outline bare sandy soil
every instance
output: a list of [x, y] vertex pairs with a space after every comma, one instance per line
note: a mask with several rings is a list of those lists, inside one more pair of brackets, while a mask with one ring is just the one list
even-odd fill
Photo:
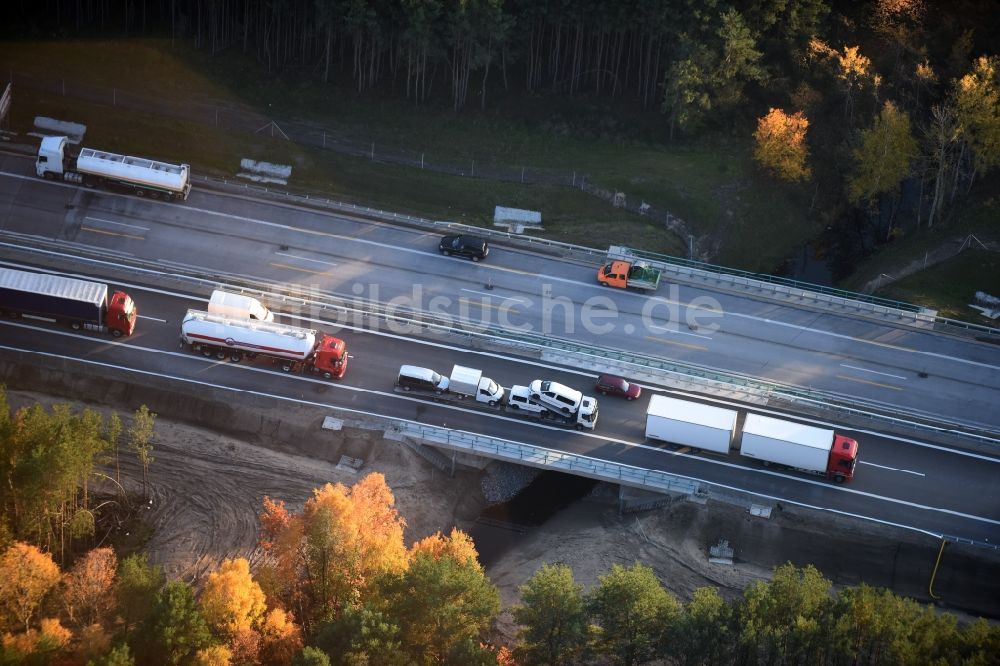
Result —
[[[162, 565], [169, 577], [195, 582], [224, 558], [245, 557], [253, 564], [261, 557], [255, 541], [263, 496], [284, 500], [292, 509], [299, 509], [312, 490], [328, 482], [351, 484], [371, 471], [384, 474], [406, 523], [406, 543], [455, 526], [468, 531], [485, 505], [479, 470], [460, 469], [453, 477], [446, 476], [401, 443], [383, 439], [380, 432], [352, 429], [323, 433], [323, 441], [294, 450], [309, 450], [308, 456], [288, 452], [289, 444], [262, 445], [162, 417], [156, 423], [146, 522], [154, 529], [147, 547], [152, 560]], [[812, 562], [837, 584], [855, 584], [862, 580], [920, 598], [936, 550], [935, 543], [912, 543], [869, 525], [847, 525], [841, 541], [834, 542], [830, 526], [799, 513], [778, 509], [769, 521], [751, 517], [744, 507], [710, 501], [707, 506], [680, 501], [660, 510], [620, 515], [615, 501], [606, 497], [582, 500], [526, 534], [486, 569], [500, 591], [504, 608], [518, 602], [517, 588], [544, 563], [564, 563], [572, 567], [577, 582], [589, 588], [614, 564], [629, 566], [638, 561], [653, 568], [667, 589], [686, 602], [696, 587], [713, 585], [726, 598], [738, 596], [750, 581], [767, 577], [774, 566], [789, 560], [800, 565]], [[996, 560], [987, 561], [982, 572], [969, 571], [969, 561], [953, 558], [939, 571], [938, 590], [952, 591], [951, 603], [996, 617], [990, 604], [992, 590], [979, 590], [988, 600], [958, 601], [971, 576], [971, 585], [998, 578]], [[727, 538], [736, 551], [734, 565], [709, 564], [707, 547]], [[67, 400], [10, 389], [8, 395], [12, 408], [36, 402], [46, 405]], [[125, 451], [120, 459], [127, 486], [138, 491], [142, 472], [133, 456]], [[336, 464], [342, 452], [365, 461], [358, 472], [338, 468]], [[515, 628], [506, 612], [498, 625], [499, 641], [511, 640]]]
[[[154, 531], [147, 547], [152, 560], [162, 565], [168, 576], [194, 582], [225, 558], [244, 557], [254, 563], [261, 555], [255, 543], [263, 496], [284, 500], [292, 509], [298, 509], [314, 488], [329, 482], [350, 485], [369, 472], [382, 472], [396, 497], [398, 509], [408, 524], [404, 535], [408, 543], [455, 526], [468, 530], [485, 504], [478, 470], [461, 470], [449, 478], [402, 444], [382, 439], [378, 431], [345, 430], [329, 436], [353, 440], [352, 454], [366, 448], [370, 453], [359, 473], [338, 468], [334, 462], [282, 452], [160, 417], [156, 421], [146, 521]], [[750, 565], [713, 569], [705, 566], [706, 556], [693, 544], [674, 544], [653, 513], [619, 517], [616, 505], [605, 500], [585, 500], [562, 512], [524, 538], [515, 549], [501, 556], [488, 573], [500, 589], [505, 606], [517, 602], [517, 589], [542, 563], [562, 562], [572, 566], [579, 582], [589, 587], [615, 563], [629, 566], [638, 560], [654, 566], [670, 589], [685, 599], [698, 585], [716, 585], [735, 592], [751, 579], [768, 573]], [[120, 458], [123, 481], [131, 490], [141, 490], [141, 468], [131, 453], [123, 451]], [[12, 409], [39, 401], [45, 406], [65, 401], [40, 394], [9, 391]], [[94, 405], [79, 405], [106, 412]]]

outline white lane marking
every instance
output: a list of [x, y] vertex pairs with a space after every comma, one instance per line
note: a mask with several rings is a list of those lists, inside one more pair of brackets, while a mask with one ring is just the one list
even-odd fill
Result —
[[904, 380], [908, 377], [883, 372], [872, 370], [851, 365], [841, 363], [841, 367], [847, 368], [860, 371], [884, 376]]
[[[429, 424], [367, 411], [283, 396], [250, 389], [238, 389], [234, 387], [97, 361], [0, 345], [1, 349], [116, 369], [125, 369], [132, 373], [164, 378], [233, 392], [243, 395], [247, 394], [319, 407], [363, 414], [369, 416], [422, 425]], [[453, 409], [567, 433], [632, 446], [636, 445], [626, 441], [558, 427], [531, 423], [521, 419], [502, 417], [486, 412], [457, 407], [415, 398], [407, 398], [398, 394], [361, 388], [294, 375], [264, 370], [243, 365], [218, 362], [234, 369], [280, 375], [294, 381], [305, 381], [336, 389], [399, 398], [449, 409]], [[1000, 525], [999, 520], [877, 495], [870, 493], [766, 470], [753, 469], [705, 457], [697, 457], [698, 460], [751, 472], [775, 476], [823, 487], [833, 492], [843, 492], [903, 506], [955, 516], [992, 525]], [[843, 511], [804, 503], [691, 476], [675, 474], [680, 477], [735, 491], [746, 492], [756, 496], [829, 512], [863, 518], [885, 524], [893, 524], [883, 520]], [[217, 362], [189, 353], [169, 352], [128, 344], [129, 349], [187, 358], [213, 364]], [[556, 453], [561, 453], [602, 463], [607, 461], [590, 456], [548, 449]], [[92, 340], [92, 337], [60, 331], [50, 331], [62, 335]], [[620, 466], [638, 470], [649, 469], [616, 462]], [[924, 529], [903, 525], [898, 526], [925, 533]], [[122, 342], [109, 341], [109, 344], [125, 346]], [[15, 323], [3, 322], [8, 325], [21, 326]], [[462, 434], [467, 431], [451, 429]], [[654, 447], [643, 446], [648, 449], [659, 450]], [[531, 444], [534, 448], [546, 448]]]
[[664, 332], [674, 334], [685, 335], [710, 340], [714, 339], [710, 336], [682, 331], [670, 328], [650, 324], [646, 327], [652, 331]]
[[138, 319], [142, 319], [154, 321], [161, 323], [167, 323], [167, 320], [159, 318], [142, 315], [138, 315]]
[[862, 460], [857, 460], [858, 464], [862, 464], [874, 467], [891, 471], [895, 471], [914, 475], [922, 477], [927, 476], [923, 473], [889, 466], [880, 465]]
[[296, 259], [302, 261], [311, 262], [331, 266], [337, 266], [337, 263], [305, 257], [298, 255], [287, 253], [280, 252], [276, 252], [275, 255], [287, 257]]
[[187, 268], [201, 270], [205, 268], [194, 265], [181, 262], [174, 261], [167, 259], [159, 259], [158, 261], [159, 263], [182, 268]]
[[[120, 256], [133, 257], [134, 253], [119, 250], [111, 249], [98, 245], [87, 244], [74, 241], [61, 241], [66, 246], [83, 248], [88, 250], [92, 249], [100, 251], [106, 254], [116, 255]], [[51, 253], [60, 256], [68, 256], [55, 253]], [[42, 238], [38, 236], [30, 236], [33, 238]], [[105, 264], [110, 262], [101, 262]]]
[[[382, 336], [449, 350], [459, 353], [471, 354], [504, 360], [510, 360], [508, 355], [465, 348], [452, 345], [421, 340], [409, 336], [392, 334], [379, 331], [373, 331], [362, 327], [276, 312], [276, 315], [286, 316], [298, 320], [318, 323], [342, 329]], [[855, 427], [843, 427], [839, 424], [803, 416], [796, 416], [800, 421], [871, 435], [935, 450], [996, 463], [1000, 463], [1000, 458], [956, 449], [896, 435]], [[133, 283], [120, 282], [121, 285], [150, 293], [165, 295], [185, 300], [199, 300], [199, 296], [162, 289], [156, 289]], [[525, 363], [538, 367], [591, 377], [592, 373], [562, 366], [523, 359]], [[674, 390], [668, 391], [661, 388], [657, 390], [746, 409], [746, 405]], [[790, 415], [779, 411], [757, 406], [752, 410], [785, 418]], [[56, 256], [67, 256], [53, 251], [41, 250], [41, 253]], [[92, 279], [88, 276], [70, 273], [66, 275], [83, 279]], [[136, 272], [152, 274], [156, 272], [140, 268], [136, 268]], [[93, 263], [112, 265], [112, 263], [93, 259]], [[267, 280], [256, 278], [262, 284], [266, 284]], [[7, 264], [15, 267], [20, 264]], [[0, 242], [0, 246], [7, 244]]]
[[499, 294], [479, 291], [465, 288], [462, 288], [461, 291], [478, 294], [486, 296], [499, 298], [503, 300], [519, 302], [526, 305], [530, 305], [530, 300], [519, 297], [511, 296], [503, 296]]
[[86, 220], [90, 220], [101, 223], [137, 229], [145, 231], [150, 231], [149, 227], [147, 227], [108, 220], [89, 216], [83, 218]]
[[[233, 214], [214, 211], [193, 206], [161, 201], [159, 205], [176, 207], [188, 211], [195, 211], [210, 216], [222, 217], [267, 227], [334, 239], [359, 243], [424, 256], [437, 256], [450, 261], [438, 253], [399, 246], [346, 235], [301, 228]], [[999, 366], [934, 352], [913, 349], [800, 325], [777, 321], [748, 314], [733, 312], [725, 312], [727, 315], [845, 340], [912, 353], [994, 370], [1000, 370]], [[546, 279], [553, 282], [561, 282], [574, 286], [605, 290], [597, 284], [547, 275]], [[479, 262], [477, 266], [487, 269], [521, 275], [531, 275], [525, 271], [487, 264]], [[24, 180], [36, 180], [23, 175], [0, 172], [0, 174]], [[669, 305], [670, 301], [661, 297], [650, 297], [625, 292], [625, 294], [645, 298], [655, 298]], [[688, 308], [716, 312], [713, 308], [701, 307], [681, 304]], [[75, 187], [69, 184], [46, 181], [50, 184], [67, 187]], [[112, 196], [128, 196], [105, 192]]]

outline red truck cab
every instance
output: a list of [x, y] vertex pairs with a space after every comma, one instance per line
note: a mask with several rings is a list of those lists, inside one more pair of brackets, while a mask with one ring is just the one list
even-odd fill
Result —
[[859, 446], [857, 441], [845, 436], [835, 434], [828, 461], [827, 476], [839, 483], [852, 480], [857, 460]]
[[346, 349], [346, 343], [342, 340], [325, 334], [316, 349], [312, 363], [315, 371], [321, 374], [325, 379], [342, 378], [346, 372], [348, 357]]
[[115, 291], [108, 302], [105, 325], [114, 337], [130, 336], [134, 331], [137, 315], [137, 308], [134, 302], [128, 294], [122, 291]]

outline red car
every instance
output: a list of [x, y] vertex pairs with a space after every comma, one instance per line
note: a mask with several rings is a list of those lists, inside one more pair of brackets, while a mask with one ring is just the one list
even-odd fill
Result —
[[598, 377], [596, 384], [596, 390], [603, 395], [615, 395], [624, 397], [628, 400], [633, 400], [638, 398], [641, 394], [641, 387], [622, 378], [614, 375], [603, 374]]

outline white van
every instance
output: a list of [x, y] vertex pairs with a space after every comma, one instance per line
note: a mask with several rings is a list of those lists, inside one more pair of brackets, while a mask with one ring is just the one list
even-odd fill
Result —
[[513, 410], [517, 410], [536, 415], [541, 415], [548, 412], [547, 408], [531, 399], [529, 387], [516, 385], [511, 387], [508, 396], [508, 409]]
[[266, 322], [273, 322], [275, 315], [257, 299], [249, 296], [218, 290], [214, 290], [208, 304], [208, 312], [233, 318], [258, 320]]
[[551, 381], [535, 380], [530, 383], [529, 387], [531, 398], [557, 411], [567, 414], [572, 414], [578, 411], [583, 400], [583, 394], [564, 385]]

